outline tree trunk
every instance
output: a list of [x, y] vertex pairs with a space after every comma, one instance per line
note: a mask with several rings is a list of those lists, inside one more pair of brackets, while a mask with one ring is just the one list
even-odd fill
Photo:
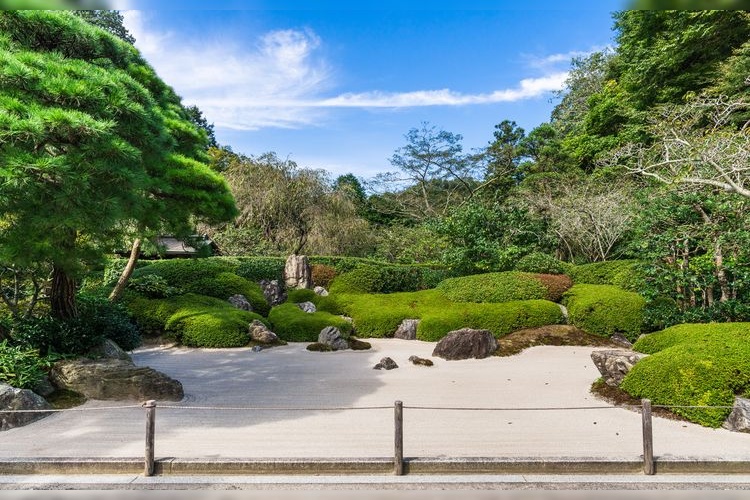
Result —
[[120, 299], [135, 268], [140, 252], [141, 244], [142, 242], [140, 238], [136, 238], [133, 242], [129, 259], [119, 278], [117, 283], [108, 298], [110, 302], [116, 302]]
[[78, 316], [76, 304], [76, 284], [75, 279], [59, 266], [54, 263], [50, 299], [52, 316], [59, 319], [66, 320], [74, 318]]
[[717, 238], [714, 244], [714, 260], [716, 276], [721, 290], [720, 302], [726, 302], [731, 297], [728, 281], [726, 274], [726, 271], [723, 265], [723, 255], [721, 245]]

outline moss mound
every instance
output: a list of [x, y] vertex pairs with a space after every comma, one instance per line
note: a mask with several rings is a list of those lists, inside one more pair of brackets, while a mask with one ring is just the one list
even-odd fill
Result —
[[[636, 398], [649, 398], [656, 405], [699, 406], [732, 406], [735, 395], [750, 395], [750, 323], [719, 323], [715, 324], [686, 324], [674, 326], [643, 338], [634, 344], [634, 349], [651, 355], [636, 364], [621, 384], [621, 388]], [[731, 410], [727, 408], [672, 408], [674, 412], [694, 422], [711, 427], [720, 427]]]
[[645, 299], [636, 293], [627, 291], [611, 285], [576, 285], [564, 294], [563, 300], [568, 309], [569, 317], [569, 323], [578, 327], [589, 333], [610, 337], [616, 333], [620, 333], [632, 341], [636, 339], [641, 332]]
[[348, 336], [352, 329], [351, 323], [338, 316], [325, 312], [306, 313], [293, 303], [286, 303], [272, 308], [268, 318], [272, 325], [272, 329], [282, 340], [294, 342], [317, 342], [321, 330], [328, 326], [333, 326], [339, 329], [343, 336]]
[[591, 284], [612, 285], [630, 291], [637, 291], [643, 288], [644, 278], [641, 262], [636, 260], [617, 260], [613, 261], [599, 262], [583, 265], [569, 266], [566, 270], [566, 274], [570, 276], [575, 284]]
[[559, 300], [562, 295], [572, 284], [571, 280], [565, 275], [538, 274], [514, 271], [489, 273], [455, 278], [449, 278], [440, 283], [437, 288], [445, 297], [454, 302], [496, 303], [523, 300], [543, 299], [550, 300]]

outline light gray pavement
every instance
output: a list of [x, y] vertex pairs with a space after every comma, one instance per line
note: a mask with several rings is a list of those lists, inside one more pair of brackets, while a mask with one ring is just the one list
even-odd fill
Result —
[[[151, 366], [181, 380], [187, 397], [176, 406], [259, 407], [342, 407], [387, 406], [384, 410], [290, 411], [231, 411], [157, 408], [156, 458], [231, 458], [390, 457], [393, 450], [393, 401], [402, 400], [405, 406], [405, 457], [461, 457], [596, 458], [637, 460], [642, 451], [640, 414], [621, 408], [567, 411], [446, 411], [409, 409], [415, 406], [496, 407], [551, 407], [610, 406], [589, 394], [590, 385], [599, 375], [590, 358], [591, 347], [534, 347], [514, 357], [449, 362], [435, 358], [435, 367], [417, 367], [406, 361], [411, 354], [430, 358], [434, 343], [372, 338], [372, 351], [321, 353], [307, 352], [303, 343], [254, 352], [249, 349], [220, 349], [149, 348], [134, 353], [135, 363]], [[136, 408], [123, 410], [58, 413], [30, 425], [0, 433], [0, 457], [142, 457], [144, 437], [144, 410]], [[656, 459], [750, 460], [750, 435], [654, 417], [654, 444]], [[391, 356], [401, 367], [390, 372], [371, 369], [384, 356]], [[89, 401], [83, 409], [112, 406], [113, 402]]]

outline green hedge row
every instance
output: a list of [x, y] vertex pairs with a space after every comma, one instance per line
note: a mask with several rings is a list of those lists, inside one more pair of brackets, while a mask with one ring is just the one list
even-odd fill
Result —
[[424, 266], [392, 265], [361, 265], [336, 277], [331, 284], [330, 291], [337, 294], [346, 293], [389, 293], [424, 290], [435, 287], [448, 276], [447, 271], [434, 269]]
[[571, 285], [570, 279], [563, 275], [535, 274], [515, 271], [482, 274], [446, 279], [436, 287], [445, 297], [455, 302], [468, 302], [489, 303], [506, 302], [518, 300], [531, 300], [536, 299], [559, 300], [562, 295]]
[[570, 266], [565, 272], [570, 276], [575, 284], [588, 284], [611, 285], [630, 291], [637, 291], [642, 290], [645, 282], [645, 278], [641, 268], [642, 262], [635, 260], [616, 260], [580, 265]]
[[130, 293], [123, 299], [137, 324], [145, 331], [152, 333], [165, 333], [174, 337], [179, 342], [190, 347], [239, 347], [249, 344], [248, 330], [249, 323], [257, 319], [268, 325], [268, 321], [257, 314], [237, 309], [222, 299], [194, 294], [188, 294], [161, 299], [150, 299]]
[[563, 318], [560, 308], [554, 303], [543, 300], [532, 300], [501, 303], [488, 303], [452, 302], [439, 291], [433, 290], [387, 294], [352, 294], [337, 297], [337, 302], [346, 314], [353, 318], [358, 337], [391, 337], [403, 319], [421, 319], [417, 332], [417, 338], [426, 341], [438, 341], [450, 331], [464, 327], [488, 329], [498, 337], [519, 329], [561, 323]]
[[350, 322], [336, 315], [325, 312], [306, 313], [293, 303], [286, 303], [275, 307], [271, 311], [268, 318], [274, 332], [283, 340], [293, 342], [317, 342], [321, 330], [329, 326], [337, 327], [345, 337], [353, 330]]
[[[681, 324], [647, 336], [635, 343], [634, 349], [652, 355], [638, 362], [624, 379], [621, 388], [635, 397], [652, 399], [653, 404], [683, 406], [732, 406], [736, 395], [750, 396], [750, 323], [712, 323], [708, 324]], [[720, 427], [730, 412], [730, 408], [701, 409], [697, 408], [673, 408], [674, 412], [694, 422], [711, 427]]]
[[645, 299], [636, 293], [627, 291], [613, 285], [598, 285], [580, 284], [574, 286], [563, 295], [563, 303], [568, 307], [568, 322], [590, 333], [608, 337], [619, 332], [632, 341], [638, 337], [642, 330]]

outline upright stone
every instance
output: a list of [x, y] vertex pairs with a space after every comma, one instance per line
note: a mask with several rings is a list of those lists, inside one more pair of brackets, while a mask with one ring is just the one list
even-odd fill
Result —
[[723, 425], [724, 428], [732, 431], [750, 433], [750, 399], [736, 397], [735, 400], [733, 409]]
[[311, 289], [313, 285], [311, 274], [311, 267], [307, 257], [303, 255], [291, 255], [287, 258], [284, 270], [284, 280], [287, 289], [293, 289], [302, 288]]
[[394, 334], [394, 338], [398, 339], [409, 340], [416, 340], [416, 334], [418, 325], [420, 321], [419, 319], [404, 319], [399, 326]]

